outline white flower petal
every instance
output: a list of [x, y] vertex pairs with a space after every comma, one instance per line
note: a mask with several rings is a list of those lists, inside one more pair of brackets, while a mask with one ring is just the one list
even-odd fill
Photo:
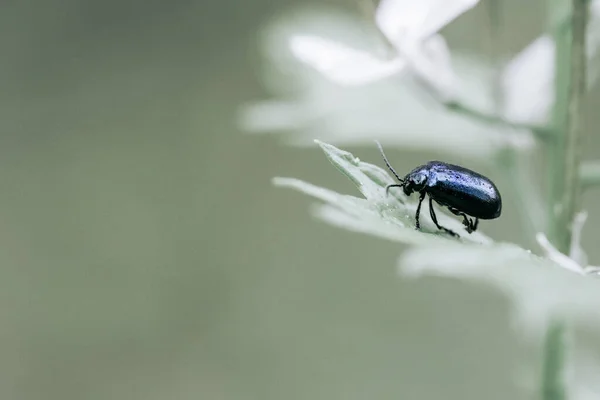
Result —
[[522, 123], [543, 124], [547, 122], [550, 108], [554, 97], [554, 89], [553, 85], [554, 75], [554, 57], [555, 47], [552, 38], [548, 35], [544, 35], [535, 40], [513, 59], [508, 64], [502, 74], [502, 84], [505, 102], [503, 112], [504, 116], [512, 121]]
[[377, 25], [382, 32], [392, 44], [397, 45], [407, 36], [416, 36], [417, 29], [423, 24], [431, 7], [432, 1], [423, 0], [418, 2], [407, 0], [381, 0], [375, 14], [375, 20]]
[[294, 55], [301, 61], [311, 66], [334, 82], [345, 85], [359, 85], [385, 78], [399, 72], [404, 68], [406, 63], [397, 57], [389, 61], [377, 59], [370, 54], [318, 36], [308, 35], [295, 35], [290, 40], [290, 47]]
[[403, 54], [409, 62], [412, 70], [425, 81], [432, 86], [444, 99], [449, 100], [455, 97], [455, 89], [456, 77], [453, 70], [450, 51], [443, 36], [435, 34], [423, 43], [407, 43], [403, 50]]
[[376, 12], [375, 19], [378, 26], [391, 43], [397, 46], [404, 40], [409, 38], [418, 40], [426, 38], [436, 33], [453, 20], [476, 5], [480, 0], [381, 0]]
[[432, 63], [442, 65], [447, 69], [451, 70], [452, 61], [451, 54], [446, 41], [442, 35], [436, 34], [424, 42], [422, 48], [424, 53]]
[[[504, 71], [501, 79], [504, 95], [503, 115], [512, 122], [541, 125], [548, 123], [554, 97], [555, 53], [555, 45], [551, 35], [543, 35], [535, 40], [509, 62]], [[592, 87], [597, 79], [600, 62], [597, 51], [600, 47], [600, 1], [596, 0], [592, 4], [590, 11], [590, 20], [587, 31], [588, 83], [588, 88]]]

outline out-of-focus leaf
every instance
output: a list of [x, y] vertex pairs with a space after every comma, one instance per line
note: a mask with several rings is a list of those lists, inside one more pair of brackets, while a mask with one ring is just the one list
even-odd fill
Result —
[[454, 238], [438, 230], [429, 217], [428, 201], [424, 201], [421, 210], [421, 230], [416, 230], [414, 217], [416, 210], [418, 197], [406, 198], [402, 191], [391, 189], [388, 197], [385, 193], [385, 186], [395, 181], [383, 169], [375, 165], [361, 161], [350, 153], [316, 140], [334, 166], [354, 183], [363, 196], [363, 199], [352, 196], [339, 194], [299, 180], [290, 178], [274, 178], [274, 185], [293, 188], [320, 200], [326, 204], [313, 209], [314, 215], [330, 223], [353, 231], [365, 233], [407, 244], [417, 245], [443, 243], [469, 243], [490, 244], [491, 240], [480, 232], [468, 234], [459, 220], [444, 213], [443, 208], [436, 206], [436, 214], [440, 224], [458, 233], [460, 238]]
[[571, 385], [572, 389], [569, 398], [576, 400], [594, 400], [600, 398], [600, 380], [598, 380], [598, 376], [600, 376], [600, 363], [598, 359], [591, 356], [588, 351], [583, 352], [579, 351], [575, 356], [570, 358], [573, 360], [572, 365], [573, 375], [575, 383]]
[[390, 206], [387, 211], [381, 210], [375, 205], [364, 199], [348, 196], [323, 192], [326, 189], [318, 187], [303, 181], [295, 179], [278, 177], [272, 181], [276, 186], [292, 188], [326, 202], [327, 204], [315, 205], [311, 211], [314, 216], [332, 225], [354, 232], [366, 234], [388, 240], [411, 245], [422, 245], [449, 240], [438, 234], [433, 234], [418, 231], [410, 226], [411, 219], [404, 206], [397, 205], [397, 210]]
[[525, 333], [541, 334], [551, 319], [556, 317], [563, 318], [567, 321], [575, 320], [579, 323], [596, 329], [600, 328], [600, 280], [570, 272], [551, 261], [534, 255], [514, 245], [508, 244], [500, 244], [495, 246], [465, 247], [442, 245], [438, 247], [412, 248], [403, 254], [398, 262], [401, 275], [408, 277], [441, 276], [488, 284], [504, 293], [510, 299], [514, 309], [516, 326], [525, 329]]
[[258, 102], [242, 108], [239, 121], [245, 131], [253, 133], [286, 133], [284, 140], [291, 144], [305, 146], [311, 144], [311, 137], [319, 136], [325, 141], [338, 145], [361, 144], [372, 143], [373, 138], [378, 138], [382, 143], [401, 147], [408, 150], [432, 151], [442, 155], [450, 153], [461, 157], [487, 162], [506, 148], [530, 148], [534, 143], [530, 133], [491, 125], [448, 110], [442, 105], [429, 101], [425, 94], [409, 80], [397, 81], [382, 81], [372, 85], [350, 88], [322, 84], [309, 88], [306, 92], [292, 100]]
[[[432, 99], [414, 80], [410, 72], [386, 78], [379, 81], [360, 86], [345, 87], [334, 83], [297, 60], [287, 46], [291, 38], [307, 34], [330, 37], [341, 43], [353, 43], [353, 48], [361, 51], [378, 43], [372, 31], [358, 20], [342, 13], [328, 12], [305, 12], [282, 20], [267, 30], [264, 43], [268, 61], [264, 76], [276, 98], [261, 102], [255, 102], [242, 107], [239, 117], [241, 128], [251, 133], [275, 133], [286, 134], [284, 140], [295, 145], [312, 145], [312, 138], [317, 137], [336, 145], [370, 144], [375, 137], [386, 145], [394, 145], [410, 150], [430, 151], [443, 155], [451, 154], [484, 162], [488, 161], [505, 148], [532, 147], [534, 140], [528, 132], [509, 129], [503, 126], [491, 125], [451, 111]], [[484, 112], [491, 110], [493, 103], [489, 85], [492, 69], [475, 57], [454, 55], [451, 61], [455, 75], [458, 100]], [[448, 55], [434, 51], [433, 57], [448, 61]], [[429, 51], [426, 45], [422, 51]]]
[[[541, 125], [548, 123], [554, 97], [555, 53], [555, 45], [551, 36], [547, 34], [536, 39], [510, 61], [504, 70], [501, 78], [504, 98], [503, 111], [504, 117], [514, 122]], [[595, 85], [600, 67], [599, 51], [600, 45], [600, 0], [594, 0], [590, 8], [590, 19], [587, 31], [588, 81], [588, 89]]]
[[377, 25], [390, 41], [398, 47], [402, 47], [402, 42], [408, 40], [423, 40], [433, 35], [459, 16], [475, 6], [480, 0], [381, 0], [377, 9], [375, 17]]
[[537, 256], [513, 244], [495, 242], [479, 232], [468, 235], [458, 220], [443, 213], [441, 208], [435, 208], [440, 224], [456, 231], [462, 236], [458, 240], [439, 231], [428, 218], [427, 201], [423, 204], [421, 216], [422, 231], [414, 229], [414, 215], [416, 208], [416, 199], [405, 196], [401, 190], [392, 191], [393, 195], [386, 197], [385, 186], [395, 181], [382, 168], [361, 161], [350, 153], [316, 140], [332, 164], [352, 181], [364, 198], [341, 194], [292, 178], [275, 178], [274, 183], [279, 186], [293, 188], [323, 202], [313, 208], [313, 215], [340, 228], [406, 244], [411, 246], [399, 259], [399, 271], [403, 277], [414, 278], [430, 276], [442, 276], [487, 284], [505, 294], [510, 300], [515, 312], [515, 327], [522, 329], [524, 333], [537, 336], [542, 333], [553, 318], [560, 318], [568, 322], [572, 320], [596, 329], [600, 328], [600, 280], [571, 271], [559, 262]]
[[379, 59], [364, 51], [360, 51], [336, 42], [315, 35], [296, 35], [291, 38], [290, 47], [295, 56], [304, 63], [311, 66], [331, 80], [342, 85], [360, 85], [385, 78], [402, 71], [406, 65], [405, 61], [397, 57], [390, 60]]

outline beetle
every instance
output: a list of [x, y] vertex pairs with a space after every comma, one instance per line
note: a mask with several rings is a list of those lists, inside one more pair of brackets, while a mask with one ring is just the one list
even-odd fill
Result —
[[463, 218], [463, 224], [469, 234], [477, 230], [479, 219], [488, 220], [497, 218], [501, 215], [502, 205], [501, 195], [495, 184], [488, 178], [478, 173], [463, 167], [439, 161], [431, 161], [415, 168], [402, 179], [391, 166], [380, 143], [375, 141], [388, 168], [400, 183], [386, 185], [386, 195], [390, 194], [389, 189], [395, 187], [401, 188], [408, 197], [414, 192], [418, 192], [420, 196], [415, 216], [416, 224], [416, 229], [420, 229], [419, 218], [421, 205], [427, 194], [429, 198], [429, 204], [430, 216], [437, 228], [444, 231], [453, 236], [459, 236], [454, 231], [439, 225], [433, 206], [433, 201], [448, 208], [451, 213]]

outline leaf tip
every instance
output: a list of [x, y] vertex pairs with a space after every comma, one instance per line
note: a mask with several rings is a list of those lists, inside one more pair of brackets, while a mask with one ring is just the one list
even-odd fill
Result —
[[271, 181], [272, 185], [277, 186], [279, 187], [284, 186], [291, 180], [290, 178], [280, 177], [276, 176], [276, 177], [271, 178]]
[[329, 157], [333, 154], [341, 153], [344, 152], [340, 150], [336, 148], [336, 147], [329, 144], [321, 141], [317, 139], [313, 140], [326, 154]]

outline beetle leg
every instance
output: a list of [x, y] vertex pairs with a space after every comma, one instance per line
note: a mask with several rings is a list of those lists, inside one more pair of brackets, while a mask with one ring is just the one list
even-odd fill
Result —
[[467, 228], [468, 233], [472, 233], [472, 232], [476, 231], [478, 225], [479, 219], [477, 218], [473, 219], [469, 219], [464, 216], [465, 221], [464, 219], [463, 223]]
[[464, 218], [463, 224], [465, 224], [467, 232], [470, 233], [472, 233], [476, 228], [474, 227], [474, 223], [472, 219], [469, 219], [465, 217]]
[[477, 228], [478, 222], [478, 218], [475, 218], [475, 222], [471, 219], [469, 219], [467, 215], [465, 213], [453, 208], [449, 208], [450, 212], [451, 212], [455, 215], [463, 217], [463, 224], [466, 228], [467, 232], [470, 233], [474, 232]]
[[431, 218], [438, 229], [443, 230], [449, 234], [453, 236], [454, 236], [458, 237], [459, 235], [454, 232], [453, 231], [438, 224], [437, 218], [435, 214], [435, 212], [433, 208], [433, 200], [430, 195], [429, 200], [429, 206], [430, 214]]
[[416, 228], [419, 229], [420, 229], [420, 224], [419, 219], [422, 202], [424, 201], [426, 194], [427, 193], [424, 192], [420, 193], [419, 201], [415, 216], [416, 224]]
[[420, 194], [419, 201], [415, 216], [416, 225], [416, 229], [418, 229], [420, 228], [419, 217], [420, 213], [421, 205], [425, 197], [425, 192], [423, 192]]

